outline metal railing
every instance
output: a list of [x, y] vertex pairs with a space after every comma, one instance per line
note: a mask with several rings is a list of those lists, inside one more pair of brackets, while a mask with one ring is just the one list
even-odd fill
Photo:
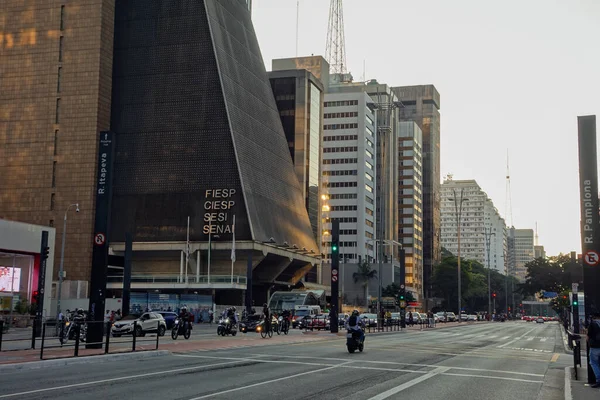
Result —
[[[181, 276], [172, 274], [161, 274], [157, 275], [132, 275], [131, 280], [132, 283], [138, 282], [139, 283], [186, 283], [184, 277], [184, 281], [181, 281]], [[225, 283], [223, 284], [231, 283], [231, 275], [210, 275], [210, 283], [208, 275], [201, 275], [197, 277], [194, 275], [188, 275], [188, 279], [187, 283], [209, 283], [213, 284], [218, 283]], [[246, 276], [238, 275], [233, 275], [233, 284], [247, 284], [247, 280]], [[114, 282], [119, 283], [123, 281], [123, 276], [107, 276], [107, 282]]]

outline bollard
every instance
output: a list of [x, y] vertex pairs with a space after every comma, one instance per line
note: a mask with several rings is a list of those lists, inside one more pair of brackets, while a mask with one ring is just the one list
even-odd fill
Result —
[[105, 349], [105, 354], [108, 354], [109, 352], [109, 346], [111, 331], [110, 333], [111, 327], [111, 323], [109, 320], [106, 324], [107, 328], [106, 340]]
[[156, 350], [158, 350], [159, 344], [159, 335], [160, 325], [160, 321], [157, 321], [157, 327], [156, 344]]
[[79, 350], [80, 334], [80, 325], [78, 322], [75, 326], [76, 332], [75, 342], [74, 355], [76, 357], [78, 357]]
[[45, 338], [46, 326], [45, 322], [42, 326], [42, 336], [41, 341], [40, 356], [40, 360], [44, 360], [43, 359], [44, 344]]
[[137, 325], [137, 321], [134, 321], [133, 328], [133, 336], [132, 347], [132, 351], [135, 352], [136, 348], [136, 337]]

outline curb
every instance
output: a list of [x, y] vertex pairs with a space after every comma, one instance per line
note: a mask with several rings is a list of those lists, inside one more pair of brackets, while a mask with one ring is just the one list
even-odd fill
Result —
[[54, 367], [70, 365], [83, 364], [99, 363], [122, 360], [133, 360], [164, 356], [170, 354], [170, 352], [166, 350], [145, 350], [147, 351], [101, 355], [74, 357], [68, 357], [56, 359], [28, 362], [9, 364], [0, 364], [0, 372], [9, 372], [16, 371], [31, 370], [49, 367]]
[[573, 352], [568, 346], [568, 337], [562, 328], [562, 326], [560, 330], [561, 334], [562, 340], [565, 351], [568, 354], [573, 354]]
[[565, 373], [564, 392], [564, 396], [565, 400], [573, 400], [571, 387], [572, 373], [572, 367], [565, 367]]

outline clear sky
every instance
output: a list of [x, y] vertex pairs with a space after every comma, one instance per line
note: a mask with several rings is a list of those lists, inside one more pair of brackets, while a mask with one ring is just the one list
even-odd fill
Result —
[[[597, 114], [600, 119], [600, 0], [344, 0], [344, 9], [347, 64], [356, 81], [363, 79], [363, 62], [366, 66], [365, 79], [374, 79], [393, 86], [424, 84], [434, 84], [441, 94], [441, 176], [451, 172], [455, 179], [476, 179], [504, 217], [506, 206], [506, 158], [509, 151], [513, 223], [516, 228], [533, 228], [538, 223], [539, 241], [550, 255], [573, 250], [580, 252], [577, 135], [577, 115]], [[253, 20], [268, 71], [273, 58], [295, 57], [296, 53], [296, 0], [253, 0]], [[300, 0], [298, 55], [324, 55], [328, 20], [329, 0]]]

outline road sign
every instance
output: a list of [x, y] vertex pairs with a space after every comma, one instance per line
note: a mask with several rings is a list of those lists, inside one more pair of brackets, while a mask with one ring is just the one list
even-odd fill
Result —
[[574, 293], [578, 293], [578, 289], [579, 283], [572, 283], [572, 292]]
[[338, 270], [336, 269], [332, 269], [332, 270], [331, 272], [333, 276], [337, 276], [338, 274]]
[[332, 282], [337, 282], [338, 278], [337, 275], [333, 275], [332, 278]]
[[406, 301], [404, 300], [400, 300], [399, 304], [400, 308], [405, 308], [406, 306]]
[[595, 251], [591, 250], [587, 252], [586, 252], [584, 256], [584, 261], [587, 265], [592, 266], [596, 266], [600, 264], [600, 255]]
[[556, 292], [549, 292], [543, 291], [542, 294], [544, 298], [554, 298], [558, 297], [558, 293]]
[[403, 284], [401, 285], [400, 286], [401, 289], [405, 289], [405, 285]]
[[98, 233], [95, 235], [94, 242], [95, 244], [99, 246], [103, 245], [104, 244], [106, 239], [104, 234], [102, 233]]

